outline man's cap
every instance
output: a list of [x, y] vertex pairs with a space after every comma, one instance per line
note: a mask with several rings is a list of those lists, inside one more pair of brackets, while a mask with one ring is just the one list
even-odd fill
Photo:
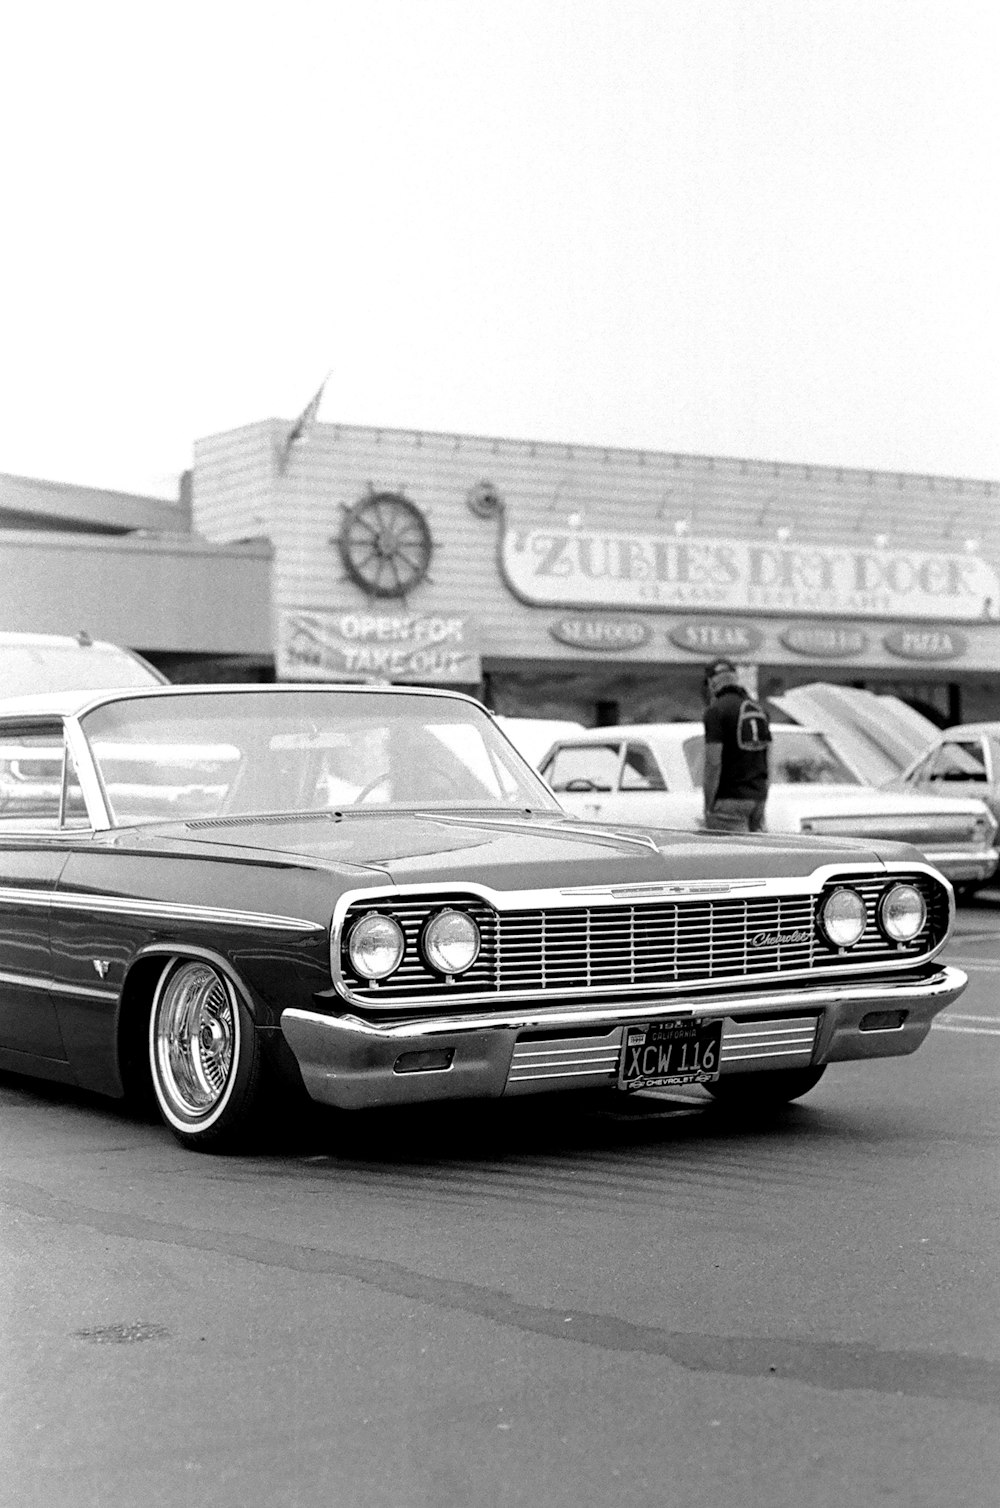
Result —
[[705, 680], [711, 680], [716, 676], [723, 673], [736, 675], [736, 668], [734, 663], [728, 659], [724, 658], [720, 658], [710, 663], [705, 670]]

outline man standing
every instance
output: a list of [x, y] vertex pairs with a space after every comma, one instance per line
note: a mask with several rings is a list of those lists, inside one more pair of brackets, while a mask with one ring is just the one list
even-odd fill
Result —
[[713, 831], [750, 832], [763, 830], [769, 778], [768, 749], [772, 738], [766, 714], [739, 683], [734, 663], [722, 658], [708, 666], [705, 673], [705, 689], [709, 704], [704, 712], [705, 754], [703, 785], [706, 828]]

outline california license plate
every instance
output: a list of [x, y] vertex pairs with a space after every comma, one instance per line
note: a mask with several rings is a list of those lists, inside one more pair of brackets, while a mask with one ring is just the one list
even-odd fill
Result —
[[722, 1027], [722, 1019], [708, 1021], [692, 1018], [681, 1018], [634, 1025], [625, 1028], [618, 1077], [618, 1088], [629, 1091], [647, 1088], [711, 1082], [718, 1078]]

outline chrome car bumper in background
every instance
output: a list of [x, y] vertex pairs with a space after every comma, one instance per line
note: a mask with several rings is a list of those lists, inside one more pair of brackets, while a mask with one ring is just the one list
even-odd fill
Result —
[[721, 1073], [729, 1074], [912, 1053], [927, 1036], [933, 1017], [959, 997], [967, 982], [965, 974], [952, 966], [932, 967], [918, 977], [714, 995], [698, 1000], [585, 1003], [567, 1007], [524, 1006], [503, 1011], [418, 1017], [386, 1023], [290, 1008], [281, 1013], [281, 1026], [312, 1099], [344, 1109], [457, 1098], [489, 1098], [550, 1090], [612, 1086], [616, 1081], [623, 1030], [627, 1024], [681, 1016], [723, 1021]]
[[955, 885], [971, 881], [984, 882], [995, 873], [1000, 862], [1000, 852], [995, 848], [976, 850], [962, 849], [937, 851], [929, 847], [925, 851], [925, 858]]

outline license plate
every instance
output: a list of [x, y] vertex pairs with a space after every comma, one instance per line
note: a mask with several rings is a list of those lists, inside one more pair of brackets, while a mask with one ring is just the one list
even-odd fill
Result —
[[632, 1025], [625, 1028], [618, 1077], [618, 1088], [627, 1090], [710, 1082], [718, 1078], [722, 1027], [722, 1019], [707, 1021], [691, 1018], [682, 1018]]

